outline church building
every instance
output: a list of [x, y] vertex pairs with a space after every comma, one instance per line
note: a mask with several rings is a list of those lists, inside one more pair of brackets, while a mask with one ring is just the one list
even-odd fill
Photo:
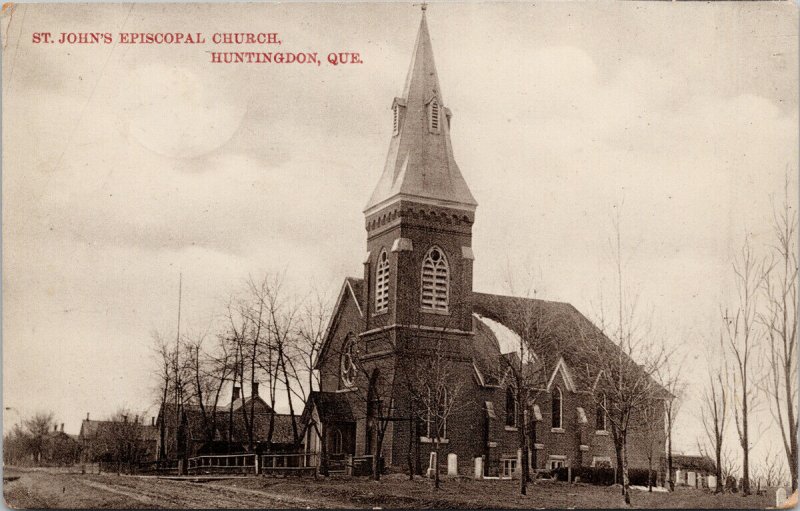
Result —
[[[591, 356], [581, 349], [580, 329], [599, 331], [571, 304], [480, 293], [473, 290], [473, 266], [472, 229], [478, 205], [456, 163], [450, 136], [453, 114], [440, 87], [424, 9], [403, 92], [391, 102], [392, 133], [385, 165], [364, 211], [367, 236], [362, 278], [347, 278], [343, 283], [316, 363], [321, 388], [308, 399], [303, 415], [305, 449], [334, 460], [380, 454], [387, 469], [406, 471], [412, 462], [418, 474], [427, 470], [431, 452], [438, 448], [442, 467], [454, 459], [459, 474], [472, 476], [476, 458], [480, 458], [485, 476], [509, 477], [519, 472], [522, 455], [538, 470], [563, 467], [616, 466], [616, 457], [607, 418], [599, 404], [606, 398], [595, 388], [599, 375]], [[647, 468], [655, 453], [655, 468], [664, 457], [664, 426], [646, 434], [634, 432], [629, 442], [629, 467]], [[521, 414], [508, 369], [518, 363], [532, 389]], [[540, 318], [548, 317], [549, 333], [524, 353], [520, 340]], [[527, 453], [520, 452], [519, 422], [524, 421], [529, 434]]]

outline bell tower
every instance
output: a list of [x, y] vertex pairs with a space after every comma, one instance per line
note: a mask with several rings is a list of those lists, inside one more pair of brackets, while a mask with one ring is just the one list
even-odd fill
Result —
[[443, 96], [435, 66], [424, 6], [422, 16], [402, 96], [394, 98], [391, 107], [392, 135], [384, 169], [364, 211], [367, 231], [367, 251], [364, 264], [365, 337], [369, 340], [370, 332], [390, 332], [396, 349], [402, 340], [402, 331], [410, 329], [428, 332], [448, 332], [456, 337], [470, 334], [472, 329], [472, 278], [473, 254], [471, 246], [472, 229], [477, 205], [454, 159], [450, 135], [452, 116]]

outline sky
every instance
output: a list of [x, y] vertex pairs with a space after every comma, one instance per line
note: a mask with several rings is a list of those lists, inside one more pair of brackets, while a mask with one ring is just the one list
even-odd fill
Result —
[[[109, 416], [122, 406], [155, 414], [151, 332], [175, 335], [179, 274], [182, 278], [182, 331], [202, 330], [214, 321], [226, 300], [250, 276], [285, 271], [287, 289], [302, 296], [315, 286], [335, 296], [344, 276], [359, 276], [366, 243], [363, 209], [382, 170], [392, 130], [391, 103], [401, 93], [420, 17], [419, 7], [411, 4], [21, 5], [3, 19], [3, 396], [6, 425], [37, 410], [50, 410], [74, 434], [88, 411], [94, 419]], [[720, 309], [733, 301], [731, 263], [747, 232], [759, 248], [769, 241], [773, 197], [782, 195], [785, 174], [791, 176], [791, 198], [795, 198], [798, 163], [798, 16], [792, 3], [431, 3], [427, 12], [444, 104], [453, 112], [451, 135], [456, 160], [478, 204], [473, 234], [475, 291], [506, 293], [516, 286], [508, 279], [534, 269], [537, 297], [569, 302], [592, 318], [613, 293], [614, 273], [609, 256], [612, 211], [621, 207], [625, 287], [635, 291], [664, 343], [678, 351], [690, 390], [680, 417], [677, 449], [696, 450], [699, 400], [708, 344], [719, 335]], [[262, 51], [359, 52], [364, 64], [333, 66], [211, 64], [208, 52], [258, 49], [211, 45], [33, 44], [32, 32], [93, 32], [277, 32], [283, 44]], [[779, 448], [775, 430], [759, 436], [757, 449]]]

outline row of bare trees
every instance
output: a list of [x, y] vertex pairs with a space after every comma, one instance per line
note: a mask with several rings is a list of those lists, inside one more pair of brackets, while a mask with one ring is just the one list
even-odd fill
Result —
[[[174, 424], [181, 424], [181, 414], [190, 407], [200, 418], [205, 439], [194, 439], [212, 443], [218, 430], [227, 439], [230, 450], [234, 431], [234, 389], [251, 389], [274, 410], [278, 402], [289, 407], [294, 443], [298, 443], [300, 434], [296, 406], [306, 400], [310, 392], [318, 387], [317, 376], [312, 366], [321, 344], [328, 318], [326, 299], [319, 293], [301, 300], [285, 292], [283, 274], [270, 274], [259, 280], [250, 277], [240, 291], [232, 295], [207, 329], [180, 334], [171, 339], [157, 333], [153, 334], [157, 367], [159, 401], [162, 406], [162, 413], [175, 413]], [[245, 428], [244, 449], [251, 453], [259, 442], [271, 443], [275, 424], [274, 413], [270, 417], [266, 438], [258, 438], [256, 427], [256, 400], [250, 399], [245, 406], [239, 406], [236, 411]], [[162, 436], [166, 421], [162, 420]]]
[[61, 431], [57, 430], [53, 412], [39, 411], [13, 425], [3, 437], [3, 460], [6, 465], [67, 465], [75, 463], [78, 458], [79, 451], [77, 443]]
[[[790, 181], [786, 177], [783, 201], [773, 204], [772, 237], [763, 247], [755, 246], [750, 236], [746, 237], [732, 267], [736, 293], [734, 303], [721, 309], [721, 334], [709, 350], [709, 375], [703, 398], [701, 418], [706, 430], [705, 443], [715, 456], [718, 480], [722, 481], [723, 474], [726, 432], [732, 420], [741, 453], [742, 490], [745, 495], [751, 493], [751, 465], [750, 456], [754, 443], [751, 436], [754, 414], [769, 410], [774, 426], [780, 431], [785, 460], [788, 466], [792, 490], [797, 490], [798, 445], [797, 374], [797, 214], [789, 200]], [[769, 456], [758, 469], [762, 477], [773, 481], [777, 473], [773, 457]]]

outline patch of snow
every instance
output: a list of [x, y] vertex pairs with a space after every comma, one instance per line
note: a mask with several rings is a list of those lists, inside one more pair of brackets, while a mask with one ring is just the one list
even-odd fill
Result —
[[517, 353], [520, 356], [520, 351], [519, 347], [521, 342], [521, 337], [515, 332], [498, 321], [473, 313], [474, 316], [491, 330], [497, 340], [500, 347], [501, 354]]
[[[633, 489], [640, 491], [648, 491], [648, 487], [644, 486], [634, 485], [632, 485], [628, 488]], [[653, 486], [652, 491], [655, 492], [668, 492], [668, 489], [664, 487]]]

